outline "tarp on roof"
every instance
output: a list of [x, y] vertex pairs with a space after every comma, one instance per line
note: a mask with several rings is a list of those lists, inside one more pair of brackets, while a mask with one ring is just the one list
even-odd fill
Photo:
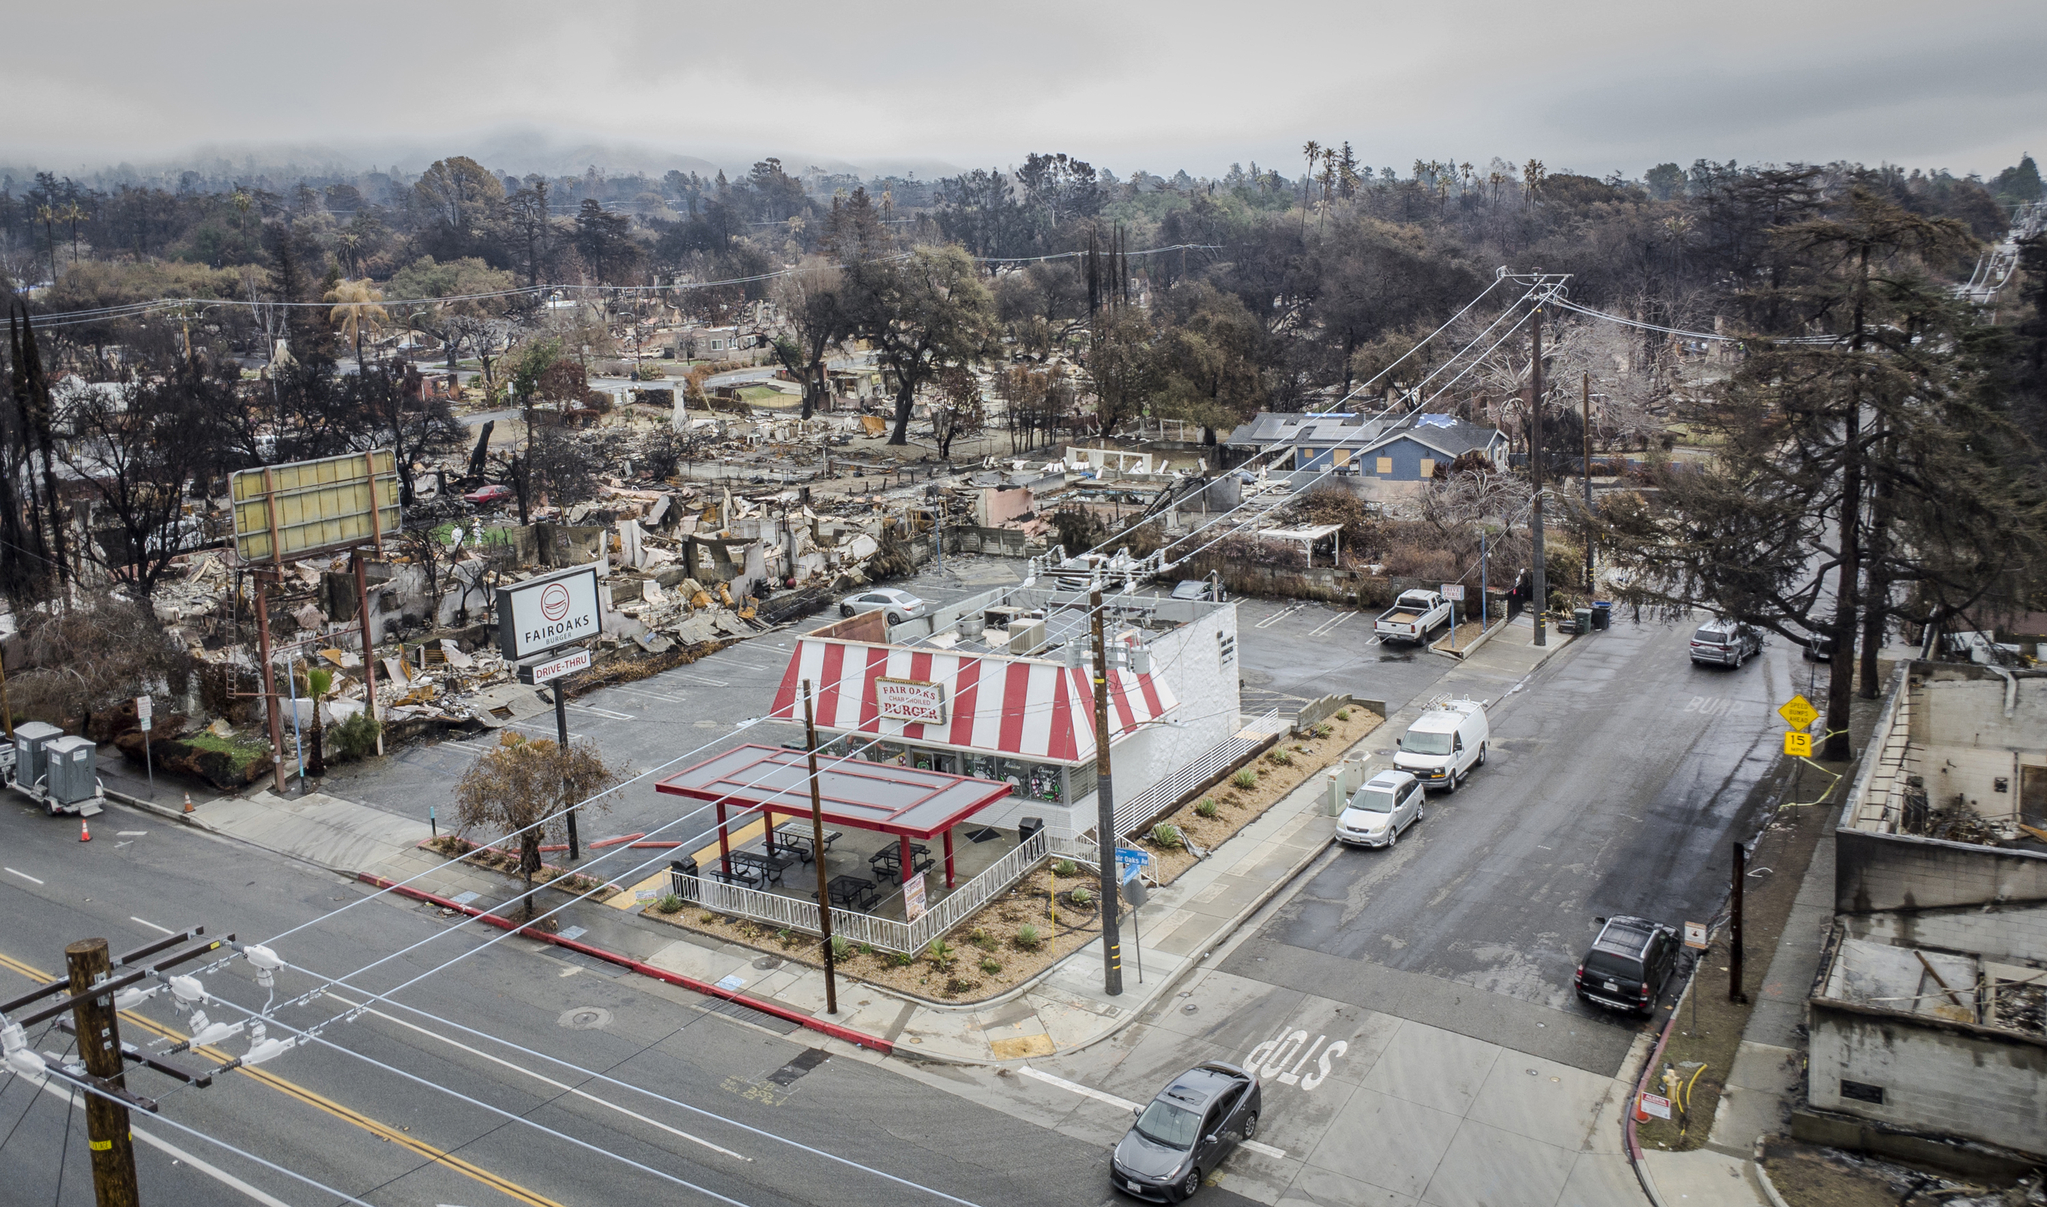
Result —
[[[1043, 660], [805, 638], [793, 653], [776, 695], [771, 719], [802, 721], [801, 683], [811, 681], [817, 726], [840, 732], [859, 732], [921, 744], [1061, 762], [1082, 761], [1096, 755], [1090, 670]], [[1145, 723], [1160, 719], [1179, 705], [1168, 685], [1153, 675], [1113, 669], [1110, 674], [1109, 716], [1112, 745]], [[942, 721], [914, 721], [883, 715], [882, 692], [916, 692], [905, 685], [930, 685], [923, 692], [937, 704]]]

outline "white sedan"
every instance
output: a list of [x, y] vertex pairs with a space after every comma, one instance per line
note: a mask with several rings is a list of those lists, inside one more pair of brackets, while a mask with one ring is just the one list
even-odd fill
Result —
[[842, 616], [850, 617], [862, 612], [884, 610], [888, 624], [894, 625], [903, 623], [909, 619], [925, 616], [929, 610], [926, 602], [902, 590], [890, 588], [879, 588], [866, 591], [848, 597], [840, 603]]

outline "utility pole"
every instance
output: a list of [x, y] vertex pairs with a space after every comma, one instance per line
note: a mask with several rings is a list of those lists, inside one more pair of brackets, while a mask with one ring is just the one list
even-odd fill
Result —
[[1533, 492], [1531, 529], [1533, 568], [1533, 646], [1546, 647], [1546, 613], [1547, 603], [1545, 563], [1542, 464], [1542, 430], [1541, 423], [1543, 388], [1541, 323], [1542, 309], [1539, 299], [1533, 308], [1530, 413], [1530, 474]]
[[1093, 695], [1097, 749], [1097, 778], [1099, 865], [1099, 893], [1102, 924], [1105, 992], [1113, 997], [1122, 994], [1116, 870], [1116, 822], [1111, 782], [1110, 739], [1108, 716], [1108, 670], [1102, 590], [1097, 585], [1090, 592], [1091, 629], [1094, 663]]
[[1585, 545], [1585, 580], [1588, 593], [1594, 592], [1594, 559], [1591, 518], [1593, 510], [1593, 491], [1591, 479], [1591, 441], [1589, 371], [1583, 374], [1583, 409], [1582, 426], [1583, 448], [1581, 465], [1585, 506], [1587, 517]]
[[835, 959], [831, 926], [831, 903], [828, 890], [824, 835], [817, 761], [817, 737], [814, 721], [810, 679], [803, 680], [803, 690], [809, 786], [811, 796], [813, 828], [813, 862], [816, 873], [823, 962], [826, 978], [826, 1008], [828, 1014], [836, 1015]]
[[[67, 945], [66, 958], [78, 1049], [87, 1073], [118, 1091], [125, 1091], [124, 1060], [118, 1029], [118, 1019], [111, 992], [84, 996], [111, 976], [112, 963], [106, 938], [88, 938]], [[85, 1093], [85, 1110], [97, 1207], [140, 1207], [128, 1107], [122, 1102], [99, 1094]]]

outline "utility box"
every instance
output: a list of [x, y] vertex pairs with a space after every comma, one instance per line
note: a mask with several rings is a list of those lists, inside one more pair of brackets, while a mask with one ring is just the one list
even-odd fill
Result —
[[99, 793], [96, 771], [96, 746], [88, 738], [75, 737], [58, 737], [42, 747], [46, 765], [45, 789], [52, 801], [61, 806], [71, 806], [93, 798]]
[[32, 788], [45, 774], [45, 748], [51, 742], [65, 736], [59, 727], [45, 723], [32, 721], [16, 725], [14, 741], [16, 755], [15, 770], [15, 782], [24, 788]]

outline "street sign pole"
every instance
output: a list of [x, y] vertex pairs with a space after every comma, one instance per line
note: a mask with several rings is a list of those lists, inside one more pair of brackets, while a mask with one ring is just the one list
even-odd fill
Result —
[[558, 739], [558, 749], [563, 768], [562, 795], [565, 809], [569, 851], [568, 855], [571, 862], [578, 860], [580, 856], [576, 811], [571, 800], [568, 775], [568, 756], [569, 750], [565, 703], [566, 674], [554, 681], [553, 690]]
[[150, 731], [152, 724], [152, 698], [146, 695], [136, 698], [138, 722], [143, 734], [145, 747], [145, 763], [149, 786], [149, 797], [154, 800], [153, 763], [150, 746]]

